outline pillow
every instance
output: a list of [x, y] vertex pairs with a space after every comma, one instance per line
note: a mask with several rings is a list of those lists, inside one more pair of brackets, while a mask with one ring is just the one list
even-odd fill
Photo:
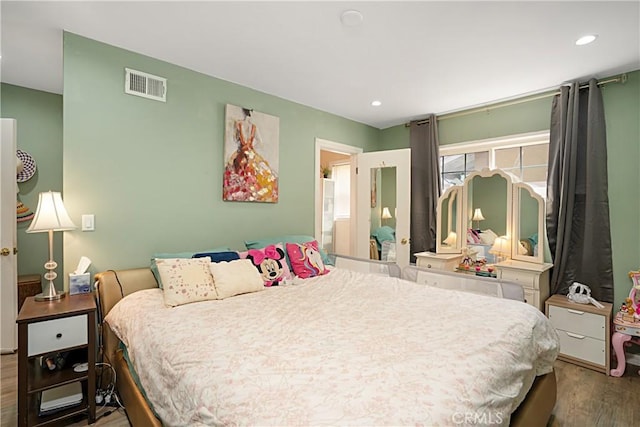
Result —
[[370, 235], [375, 238], [378, 246], [378, 250], [381, 250], [382, 243], [386, 241], [395, 241], [395, 230], [388, 226], [383, 226], [375, 229]]
[[[152, 255], [151, 259], [150, 268], [157, 282], [160, 289], [164, 287], [163, 286], [156, 264], [156, 259], [179, 258], [192, 258], [196, 252], [182, 252], [178, 253], [156, 253]], [[231, 251], [230, 247], [222, 247], [204, 251], [199, 251], [209, 253], [218, 252]]]
[[292, 278], [286, 259], [286, 255], [282, 242], [275, 245], [270, 245], [260, 249], [250, 249], [247, 251], [239, 253], [240, 258], [244, 259], [248, 259], [260, 274], [264, 282], [264, 286], [272, 286], [279, 285], [282, 281], [287, 280]]
[[467, 229], [467, 243], [470, 244], [477, 244], [481, 243], [480, 238], [478, 234], [475, 230], [471, 229]]
[[156, 264], [161, 278], [164, 285], [163, 292], [165, 305], [174, 307], [184, 304], [200, 301], [219, 299], [216, 290], [210, 271], [209, 266], [212, 263], [208, 257], [202, 258], [177, 258], [157, 259]]
[[486, 229], [488, 230], [482, 230], [479, 235], [480, 241], [480, 243], [485, 244], [492, 245], [497, 237], [498, 237], [498, 235], [490, 229]]
[[318, 244], [316, 240], [300, 244], [298, 243], [287, 243], [286, 246], [290, 261], [295, 275], [301, 278], [307, 278], [325, 274], [330, 271], [326, 269], [318, 249]]
[[209, 263], [209, 269], [212, 276], [219, 299], [223, 299], [240, 294], [264, 290], [263, 278], [249, 260], [244, 259], [240, 259], [227, 262]]
[[192, 258], [197, 258], [208, 257], [212, 260], [210, 261], [215, 263], [219, 262], [237, 260], [241, 258], [240, 257], [237, 251], [226, 251], [222, 252], [209, 252], [197, 253], [192, 256]]
[[[304, 243], [314, 241], [316, 238], [306, 235], [285, 235], [276, 237], [245, 241], [245, 245], [247, 249], [257, 249], [265, 247], [269, 245], [280, 243], [286, 244], [287, 243]], [[334, 265], [324, 250], [320, 249], [320, 252], [324, 265]], [[292, 267], [287, 254], [286, 255], [287, 262], [290, 269]]]

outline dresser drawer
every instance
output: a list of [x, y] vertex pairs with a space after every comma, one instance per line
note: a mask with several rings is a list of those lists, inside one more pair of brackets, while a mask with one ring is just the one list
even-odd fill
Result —
[[503, 280], [515, 282], [521, 285], [526, 288], [527, 287], [538, 290], [538, 275], [521, 270], [501, 269], [501, 277]]
[[561, 330], [570, 332], [581, 336], [587, 336], [599, 340], [604, 340], [607, 333], [605, 316], [582, 311], [577, 308], [572, 309], [550, 305], [549, 308], [548, 316], [555, 328]]
[[32, 356], [51, 352], [55, 352], [64, 349], [88, 344], [88, 333], [87, 314], [75, 316], [67, 317], [34, 323], [28, 324], [28, 356]]
[[557, 330], [560, 341], [560, 354], [573, 357], [602, 366], [606, 365], [606, 351], [604, 338], [600, 340], [587, 336], [561, 330]]

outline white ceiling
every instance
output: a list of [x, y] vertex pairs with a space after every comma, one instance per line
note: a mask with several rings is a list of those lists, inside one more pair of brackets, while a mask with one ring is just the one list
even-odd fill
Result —
[[[605, 77], [640, 68], [640, 1], [498, 2], [361, 1], [285, 2], [185, 2], [8, 1], [1, 1], [1, 82], [62, 94], [62, 30], [143, 54], [382, 129], [433, 113], [439, 114], [546, 90], [568, 81]], [[365, 19], [358, 27], [343, 26], [340, 19], [343, 10], [358, 9]], [[590, 45], [576, 46], [573, 41], [586, 33], [597, 33], [598, 39]], [[383, 104], [376, 108], [369, 104], [376, 98]]]

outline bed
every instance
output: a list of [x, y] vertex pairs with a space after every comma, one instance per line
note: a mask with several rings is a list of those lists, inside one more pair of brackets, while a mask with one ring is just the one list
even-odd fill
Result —
[[109, 322], [103, 324], [101, 350], [117, 371], [117, 387], [133, 426], [172, 425], [496, 425], [545, 426], [555, 403], [556, 387], [552, 366], [558, 352], [557, 334], [543, 314], [526, 304], [503, 299], [436, 288], [397, 278], [337, 267], [328, 274], [222, 300], [186, 304], [171, 308], [165, 306], [157, 283], [149, 268], [102, 272], [96, 275], [101, 316]]

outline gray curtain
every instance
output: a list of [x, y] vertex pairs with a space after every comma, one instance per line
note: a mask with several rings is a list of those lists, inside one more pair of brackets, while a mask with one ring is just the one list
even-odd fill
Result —
[[411, 173], [411, 211], [410, 240], [411, 262], [415, 262], [414, 252], [436, 251], [436, 216], [437, 204], [440, 193], [440, 180], [437, 119], [432, 113], [426, 120], [414, 121], [410, 123]]
[[569, 87], [563, 86], [553, 100], [551, 117], [547, 190], [547, 205], [546, 220], [548, 241], [554, 264], [551, 280], [551, 293], [566, 294], [572, 282], [579, 282], [589, 286], [595, 299], [613, 303], [613, 281], [608, 192], [606, 134], [602, 96], [596, 80], [592, 79], [586, 88], [581, 89], [576, 82]]

